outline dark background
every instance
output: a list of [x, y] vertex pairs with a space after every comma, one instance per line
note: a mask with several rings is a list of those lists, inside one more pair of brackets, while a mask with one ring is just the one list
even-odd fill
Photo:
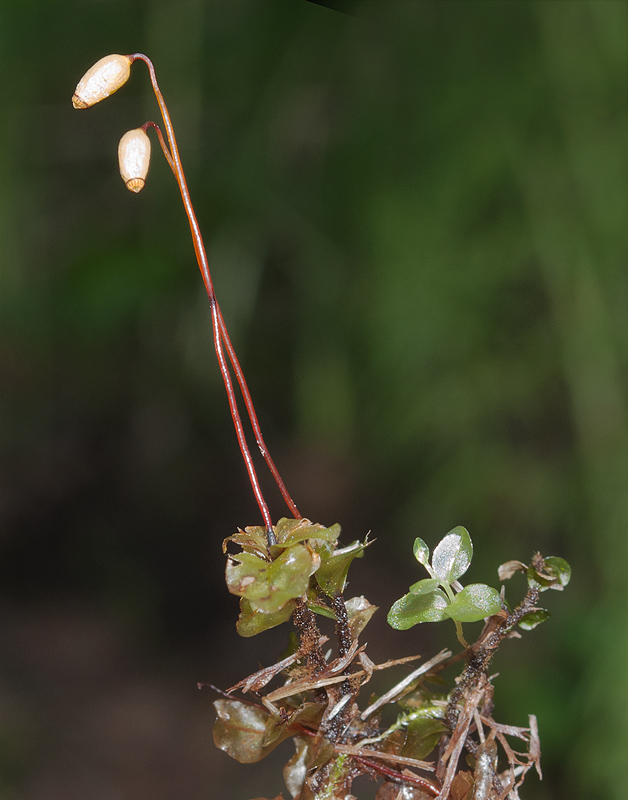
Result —
[[[225, 316], [247, 375], [268, 444], [303, 514], [326, 524], [341, 522], [346, 543], [371, 531], [377, 542], [352, 569], [351, 595], [363, 593], [382, 607], [365, 636], [377, 660], [454, 645], [453, 626], [427, 626], [396, 633], [385, 626], [386, 609], [421, 573], [409, 550], [417, 534], [432, 546], [457, 523], [469, 528], [477, 550], [468, 579], [496, 584], [497, 564], [538, 550], [568, 558], [575, 571], [569, 590], [547, 598], [554, 618], [520, 642], [508, 642], [495, 663], [497, 719], [521, 726], [538, 714], [546, 780], [529, 779], [523, 798], [625, 798], [628, 794], [628, 606], [624, 579], [628, 557], [628, 325], [626, 177], [627, 5], [619, 0], [380, 0], [337, 4], [342, 12], [300, 0], [87, 0], [79, 3], [3, 0], [0, 13], [0, 794], [1, 800], [245, 800], [282, 791], [281, 766], [292, 753], [288, 743], [262, 764], [241, 767], [212, 746], [212, 693], [195, 689], [199, 679], [227, 686], [276, 657], [286, 642], [281, 630], [243, 641], [234, 630], [238, 602], [224, 588], [221, 540], [237, 528], [260, 522], [239, 456], [212, 347], [210, 316], [174, 180], [157, 148], [144, 194], [126, 193], [116, 170], [118, 137], [158, 114], [142, 64], [118, 94], [87, 112], [74, 112], [69, 100], [81, 74], [103, 54], [144, 51], [153, 58], [172, 115]], [[274, 517], [286, 513], [276, 492], [263, 475]], [[514, 578], [509, 593], [514, 602], [523, 583]]]

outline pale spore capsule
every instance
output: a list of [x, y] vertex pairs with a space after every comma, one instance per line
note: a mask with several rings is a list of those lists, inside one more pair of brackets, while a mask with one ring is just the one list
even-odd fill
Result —
[[114, 93], [128, 80], [132, 61], [127, 55], [112, 54], [102, 58], [89, 69], [80, 80], [72, 97], [73, 108], [80, 109], [89, 108]]
[[119, 168], [122, 179], [129, 190], [137, 193], [144, 187], [150, 161], [151, 145], [149, 137], [141, 127], [129, 131], [123, 135], [119, 143], [118, 150]]

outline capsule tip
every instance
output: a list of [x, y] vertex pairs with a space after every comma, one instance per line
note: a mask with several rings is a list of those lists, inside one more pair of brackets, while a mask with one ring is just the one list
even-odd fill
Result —
[[75, 109], [84, 109], [89, 107], [87, 103], [83, 100], [75, 93], [72, 97], [72, 104]]
[[142, 178], [133, 178], [127, 181], [126, 180], [126, 185], [127, 189], [135, 193], [139, 193], [143, 189], [145, 185], [145, 180]]

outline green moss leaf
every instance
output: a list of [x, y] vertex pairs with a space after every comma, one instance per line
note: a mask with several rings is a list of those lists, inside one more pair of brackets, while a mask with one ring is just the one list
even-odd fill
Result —
[[295, 544], [302, 541], [312, 539], [330, 543], [337, 541], [341, 531], [340, 525], [336, 524], [328, 528], [317, 523], [313, 523], [306, 519], [294, 519], [282, 518], [278, 522], [274, 529], [277, 542], [276, 548], [281, 548]]
[[248, 527], [244, 530], [240, 530], [235, 534], [224, 539], [222, 547], [223, 553], [227, 553], [227, 544], [232, 543], [237, 544], [244, 551], [263, 559], [267, 559], [268, 555], [266, 531], [264, 527]]
[[251, 605], [245, 598], [241, 598], [240, 603], [240, 615], [236, 624], [236, 629], [239, 635], [245, 638], [248, 638], [277, 626], [289, 619], [297, 603], [293, 600], [288, 602], [279, 610], [273, 614], [263, 613], [257, 610], [253, 609]]
[[366, 626], [378, 607], [372, 604], [363, 596], [350, 598], [345, 604], [348, 617], [349, 625], [353, 638], [357, 638]]
[[311, 580], [308, 590], [307, 598], [306, 602], [309, 609], [315, 613], [330, 619], [335, 619], [335, 614], [331, 608], [320, 595], [320, 591], [317, 585]]
[[429, 557], [430, 553], [428, 545], [420, 538], [418, 536], [415, 540], [413, 547], [413, 551], [414, 555], [418, 562], [425, 566], [429, 565]]
[[298, 723], [315, 726], [320, 722], [323, 714], [324, 708], [321, 704], [311, 702], [305, 703], [298, 708], [287, 718], [273, 714], [268, 717], [265, 735], [262, 741], [262, 746], [266, 748], [275, 746], [280, 742], [294, 735], [294, 726]]
[[539, 587], [541, 591], [552, 589], [561, 591], [569, 582], [571, 577], [571, 568], [567, 561], [561, 558], [551, 556], [544, 559], [544, 566], [542, 571], [538, 571], [533, 565], [528, 566], [527, 575], [530, 585], [535, 585]]
[[422, 622], [434, 622], [443, 620], [448, 618], [446, 611], [449, 602], [447, 597], [441, 589], [425, 594], [418, 594], [410, 593], [405, 595], [399, 600], [394, 603], [389, 612], [387, 618], [389, 624], [396, 629], [404, 630]]
[[465, 573], [469, 566], [472, 558], [473, 548], [472, 542], [468, 532], [464, 527], [458, 526], [448, 533], [435, 548], [432, 559], [432, 567], [435, 575], [442, 581], [451, 583], [459, 578]]
[[346, 583], [349, 566], [356, 557], [361, 557], [368, 543], [356, 541], [349, 546], [328, 554], [321, 553], [321, 564], [316, 573], [316, 580], [321, 589], [330, 597], [343, 593]]
[[406, 740], [401, 752], [402, 756], [421, 760], [430, 754], [439, 741], [443, 732], [447, 730], [446, 724], [443, 719], [427, 718], [419, 718], [412, 721], [408, 726]]
[[280, 743], [293, 735], [292, 725], [298, 722], [312, 724], [321, 720], [323, 709], [320, 704], [306, 703], [287, 719], [269, 713], [265, 708], [225, 698], [213, 702], [218, 715], [214, 728], [214, 739], [216, 746], [241, 763], [255, 763], [267, 755]]
[[267, 614], [273, 614], [278, 611], [289, 601], [306, 593], [310, 576], [320, 561], [309, 548], [302, 544], [296, 544], [284, 550], [282, 554], [271, 563], [249, 553], [243, 553], [229, 557], [226, 569], [226, 582], [230, 592], [246, 598], [254, 609]]
[[236, 700], [220, 699], [213, 702], [218, 715], [213, 732], [215, 745], [240, 763], [254, 763], [260, 760], [272, 750], [277, 742], [265, 747], [263, 744], [270, 715], [264, 708], [243, 703]]
[[415, 594], [424, 594], [432, 592], [439, 587], [439, 579], [424, 579], [417, 582], [409, 587], [409, 592]]
[[493, 588], [483, 584], [472, 584], [465, 587], [448, 606], [446, 610], [447, 615], [458, 622], [475, 622], [497, 613], [501, 610], [501, 600], [498, 592]]
[[540, 608], [526, 615], [520, 620], [519, 625], [523, 630], [532, 630], [550, 617], [550, 612]]
[[257, 582], [267, 580], [270, 562], [248, 552], [245, 552], [229, 558], [226, 567], [226, 582], [228, 590], [233, 594], [240, 596], [245, 596], [248, 590]]
[[544, 559], [545, 563], [544, 573], [553, 577], [556, 581], [551, 584], [549, 588], [561, 590], [570, 583], [571, 575], [571, 568], [569, 564], [566, 560], [559, 557], [550, 556]]

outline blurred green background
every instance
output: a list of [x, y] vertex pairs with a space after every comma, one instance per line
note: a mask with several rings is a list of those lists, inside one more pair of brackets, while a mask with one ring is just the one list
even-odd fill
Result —
[[[457, 523], [469, 528], [477, 550], [469, 578], [496, 584], [496, 565], [510, 558], [527, 560], [534, 549], [568, 558], [575, 574], [567, 593], [548, 598], [554, 619], [518, 642], [507, 642], [495, 663], [497, 719], [524, 726], [529, 712], [539, 716], [545, 781], [530, 778], [522, 797], [557, 800], [628, 797], [628, 609], [624, 573], [628, 559], [627, 4], [621, 0], [347, 0], [334, 10], [303, 0], [107, 0], [74, 2], [5, 0], [0, 7], [0, 634], [0, 798], [8, 800], [243, 800], [283, 790], [280, 768], [292, 753], [287, 743], [266, 763], [242, 768], [212, 747], [212, 693], [196, 691], [196, 680], [227, 686], [275, 658], [285, 643], [281, 630], [244, 641], [234, 631], [237, 603], [224, 589], [221, 538], [260, 519], [239, 456], [213, 352], [209, 312], [175, 184], [157, 148], [144, 194], [126, 193], [116, 170], [118, 137], [158, 113], [141, 64], [118, 95], [86, 112], [74, 112], [69, 99], [82, 72], [106, 53], [144, 51], [152, 57], [172, 114], [221, 303], [251, 387], [268, 444], [302, 512], [318, 522], [341, 522], [347, 542], [371, 530], [378, 541], [354, 568], [350, 591], [383, 606], [365, 637], [376, 661], [454, 644], [453, 625], [393, 632], [384, 624], [387, 607], [421, 575], [409, 552], [417, 534], [432, 545]], [[286, 511], [264, 476], [274, 516]]]

